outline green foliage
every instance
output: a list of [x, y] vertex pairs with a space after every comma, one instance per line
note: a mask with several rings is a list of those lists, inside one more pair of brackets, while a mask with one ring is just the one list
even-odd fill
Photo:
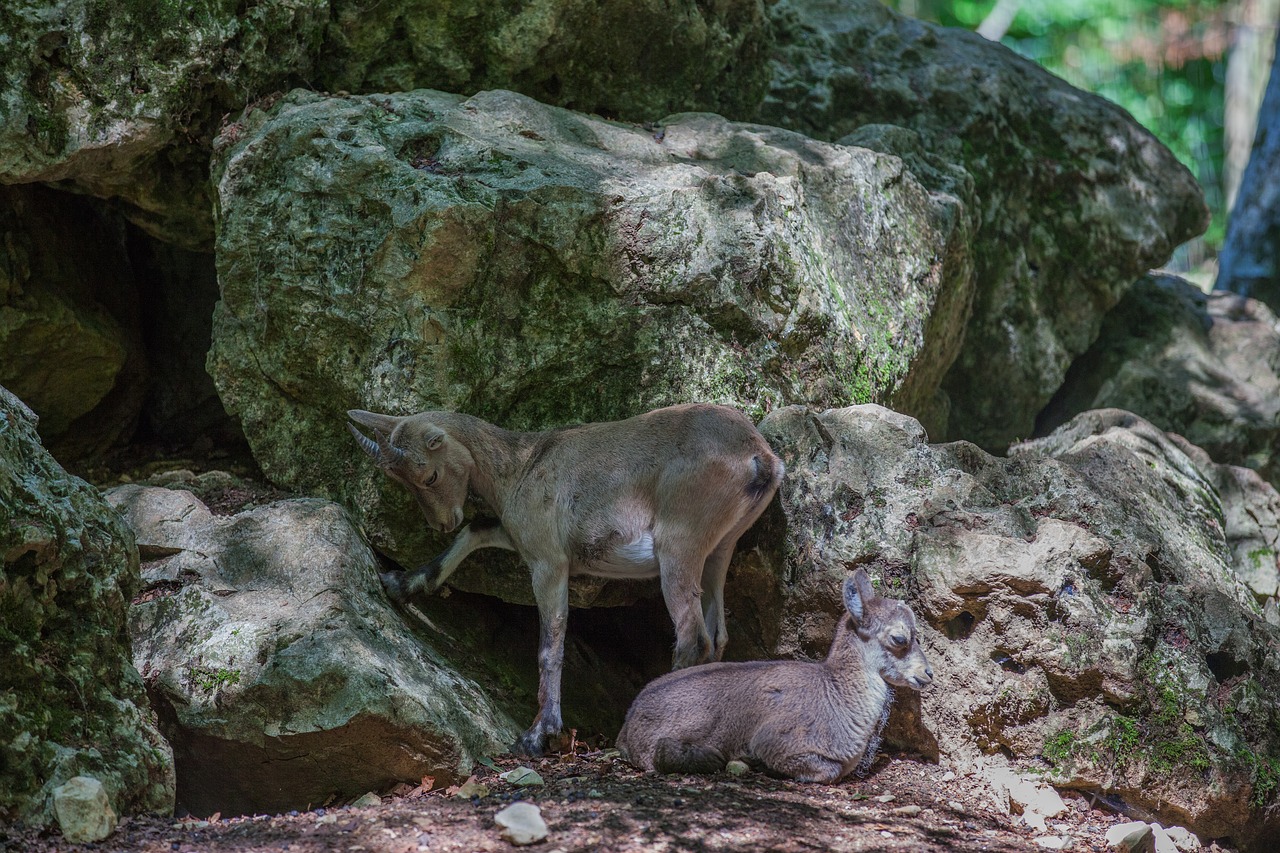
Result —
[[[1122, 107], [1166, 145], [1194, 173], [1205, 192], [1213, 217], [1204, 241], [1212, 248], [1220, 247], [1225, 231], [1225, 203], [1223, 192], [1224, 129], [1223, 124], [1227, 39], [1225, 3], [1220, 0], [1064, 0], [1053, 3], [1022, 3], [1002, 43], [1078, 87], [1104, 97]], [[997, 0], [889, 0], [891, 5], [908, 14], [948, 26], [975, 29], [995, 6]]]

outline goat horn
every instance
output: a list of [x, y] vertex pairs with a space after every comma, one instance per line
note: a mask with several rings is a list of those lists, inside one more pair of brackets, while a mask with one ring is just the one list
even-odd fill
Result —
[[388, 436], [376, 428], [372, 431], [377, 440], [380, 464], [384, 464], [388, 467], [393, 467], [404, 464], [407, 460], [406, 454], [404, 450], [391, 444]]
[[383, 462], [383, 457], [379, 444], [375, 442], [363, 434], [352, 424], [347, 423], [348, 428], [364, 451], [380, 466]]

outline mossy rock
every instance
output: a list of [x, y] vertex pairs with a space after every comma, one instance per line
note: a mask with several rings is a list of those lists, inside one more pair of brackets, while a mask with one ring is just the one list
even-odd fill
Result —
[[[439, 550], [404, 490], [374, 469], [344, 429], [346, 409], [357, 408], [401, 414], [430, 409], [467, 411], [511, 429], [542, 429], [582, 421], [613, 420], [676, 402], [707, 401], [734, 405], [757, 418], [772, 407], [801, 401], [823, 406], [875, 400], [914, 410], [928, 405], [959, 344], [972, 284], [963, 207], [954, 197], [924, 191], [896, 157], [703, 114], [673, 115], [655, 129], [619, 124], [552, 108], [507, 91], [466, 98], [432, 91], [365, 97], [326, 97], [297, 90], [268, 110], [248, 112], [220, 137], [214, 168], [219, 204], [219, 303], [209, 369], [269, 478], [289, 488], [339, 499], [356, 512], [381, 550], [411, 566]], [[492, 589], [528, 602], [527, 580], [515, 576]]]
[[0, 821], [51, 822], [53, 789], [75, 776], [88, 774], [102, 782], [116, 811], [122, 814], [173, 811], [175, 782], [172, 752], [158, 730], [131, 658], [127, 626], [128, 606], [139, 585], [138, 554], [131, 534], [95, 489], [64, 471], [40, 445], [32, 412], [7, 390], [0, 388], [0, 659]]

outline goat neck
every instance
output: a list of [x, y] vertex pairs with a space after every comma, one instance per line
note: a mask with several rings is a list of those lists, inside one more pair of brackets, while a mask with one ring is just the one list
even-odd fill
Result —
[[439, 417], [440, 425], [454, 439], [466, 447], [472, 458], [470, 489], [495, 513], [501, 518], [506, 498], [526, 467], [533, 448], [541, 434], [509, 431], [479, 418], [459, 413], [442, 413]]

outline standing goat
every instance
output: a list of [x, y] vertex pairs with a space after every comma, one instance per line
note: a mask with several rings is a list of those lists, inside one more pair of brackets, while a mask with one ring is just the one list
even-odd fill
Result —
[[513, 748], [534, 755], [543, 753], [550, 738], [562, 732], [561, 677], [568, 607], [568, 578], [576, 574], [632, 579], [659, 576], [665, 602], [676, 627], [675, 669], [721, 658], [727, 639], [722, 592], [734, 545], [766, 507], [781, 482], [784, 468], [749, 419], [727, 407], [694, 404], [663, 408], [622, 421], [591, 424], [533, 433], [510, 432], [469, 415], [431, 411], [401, 418], [352, 409], [348, 417], [373, 432], [372, 440], [349, 424], [361, 446], [387, 474], [410, 489], [432, 528], [450, 532], [463, 521], [463, 503], [471, 489], [498, 517], [468, 524], [444, 553], [415, 571], [381, 576], [388, 594], [398, 602], [415, 593], [436, 591], [471, 551], [492, 546], [516, 551], [530, 569], [540, 617], [539, 715]]
[[624, 757], [642, 769], [668, 773], [709, 773], [723, 769], [729, 760], [738, 759], [799, 781], [833, 783], [844, 777], [868, 757], [868, 747], [886, 718], [892, 692], [889, 685], [922, 688], [932, 682], [932, 671], [920, 647], [913, 613], [903, 602], [878, 596], [861, 568], [842, 587], [847, 616], [840, 621], [829, 654], [824, 662], [772, 661], [713, 663], [667, 674], [647, 685], [633, 702], [617, 740]]

